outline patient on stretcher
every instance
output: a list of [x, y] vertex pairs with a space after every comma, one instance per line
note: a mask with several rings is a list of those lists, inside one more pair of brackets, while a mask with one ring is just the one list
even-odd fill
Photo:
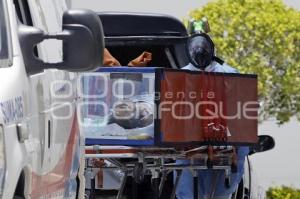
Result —
[[[154, 76], [152, 78], [151, 74], [131, 73], [121, 73], [113, 72], [111, 73], [103, 73], [98, 75], [84, 76], [84, 86], [86, 91], [85, 95], [92, 96], [98, 96], [106, 90], [107, 92], [102, 98], [85, 100], [88, 105], [87, 109], [84, 114], [84, 122], [86, 137], [91, 138], [118, 139], [143, 140], [154, 139], [154, 89], [149, 85]], [[151, 53], [144, 52], [139, 56], [128, 63], [128, 66], [144, 66], [151, 61]], [[104, 64], [106, 66], [121, 66], [120, 62], [111, 55], [107, 49], [105, 49]], [[108, 85], [116, 85], [114, 86], [106, 86]]]
[[111, 124], [111, 123], [115, 123], [124, 128], [124, 129], [128, 129], [141, 128], [148, 126], [153, 123], [153, 109], [149, 103], [141, 101], [140, 102], [126, 101], [121, 101], [116, 104], [116, 105], [113, 110], [113, 113], [110, 118], [108, 123]]
[[110, 109], [109, 113], [103, 117], [95, 115], [87, 115], [84, 120], [85, 124], [85, 129], [86, 137], [91, 138], [103, 138], [108, 137], [116, 139], [121, 139], [142, 140], [153, 139], [154, 135], [154, 123], [153, 108], [153, 104], [143, 101], [136, 102], [127, 100], [125, 101], [118, 101], [114, 107]]

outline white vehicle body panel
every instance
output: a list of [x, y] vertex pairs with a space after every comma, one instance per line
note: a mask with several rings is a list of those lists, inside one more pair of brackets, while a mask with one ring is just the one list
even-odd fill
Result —
[[[80, 151], [79, 145], [80, 141], [79, 131], [77, 127], [76, 110], [76, 74], [68, 72], [53, 69], [45, 70], [39, 73], [33, 74], [26, 73], [18, 37], [18, 21], [14, 4], [12, 0], [5, 0], [9, 17], [9, 26], [11, 34], [13, 58], [13, 65], [5, 68], [0, 67], [0, 77], [1, 81], [0, 88], [0, 124], [4, 129], [5, 177], [2, 198], [7, 199], [13, 198], [20, 175], [23, 174], [25, 179], [24, 196], [29, 199], [44, 198], [75, 198], [77, 189], [76, 178], [79, 167]], [[60, 0], [28, 0], [33, 25], [49, 33], [60, 32], [62, 25], [62, 17], [63, 11], [67, 9], [65, 2]], [[38, 53], [40, 58], [47, 62], [55, 63], [61, 61], [62, 57], [62, 49], [61, 42], [52, 40], [41, 43], [38, 47]], [[17, 132], [17, 125], [21, 126], [25, 134], [28, 133], [28, 138], [23, 143], [19, 140]]]

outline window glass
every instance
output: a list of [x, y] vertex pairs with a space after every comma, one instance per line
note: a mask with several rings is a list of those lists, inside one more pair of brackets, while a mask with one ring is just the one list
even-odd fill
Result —
[[3, 67], [7, 61], [9, 57], [8, 50], [8, 41], [6, 25], [5, 16], [3, 1], [0, 0], [0, 67]]
[[85, 73], [79, 79], [81, 84], [79, 92], [83, 99], [83, 103], [79, 105], [79, 121], [83, 131], [87, 139], [106, 139], [129, 140], [146, 140], [151, 141], [154, 137], [154, 119], [155, 75], [154, 73], [142, 73], [137, 71], [127, 73], [121, 72]]

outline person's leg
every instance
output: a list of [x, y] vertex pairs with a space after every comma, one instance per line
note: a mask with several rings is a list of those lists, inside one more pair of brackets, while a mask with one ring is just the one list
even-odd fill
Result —
[[[232, 194], [237, 190], [238, 185], [241, 180], [244, 173], [244, 166], [245, 158], [249, 153], [249, 147], [239, 147], [237, 157], [238, 155], [238, 169], [237, 173], [233, 173], [230, 175], [231, 181], [231, 185], [229, 188], [225, 187], [225, 172], [221, 170], [219, 171], [208, 169], [210, 170], [201, 170], [198, 172], [199, 176], [199, 192], [200, 198], [206, 199], [210, 198], [213, 192], [212, 199], [226, 199], [230, 198]], [[193, 199], [193, 177], [192, 172], [188, 169], [183, 170], [183, 171], [176, 190], [176, 195], [178, 199]], [[179, 160], [175, 162], [178, 164], [188, 164], [191, 163], [187, 160]]]
[[[191, 171], [188, 169], [184, 169], [179, 180], [176, 190], [176, 195], [177, 199], [193, 199], [193, 177]], [[184, 164], [190, 164], [190, 161], [188, 160], [177, 160], [176, 163], [177, 164], [181, 165]]]
[[225, 187], [225, 182], [224, 184], [225, 178], [225, 172], [220, 170], [218, 180], [214, 196], [217, 198], [228, 198], [236, 191], [241, 180], [243, 176], [244, 172], [244, 165], [246, 156], [249, 154], [249, 147], [238, 147], [237, 149], [238, 167], [238, 171], [235, 173], [231, 173], [230, 175], [231, 185], [229, 188]]

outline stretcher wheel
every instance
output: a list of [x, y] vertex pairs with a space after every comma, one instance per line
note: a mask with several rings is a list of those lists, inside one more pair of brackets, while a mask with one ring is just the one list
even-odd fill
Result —
[[135, 182], [139, 184], [143, 182], [144, 180], [144, 172], [143, 163], [136, 163], [133, 171], [133, 177]]
[[224, 183], [226, 188], [229, 189], [231, 186], [231, 182], [229, 177], [227, 177], [226, 176], [225, 181]]

